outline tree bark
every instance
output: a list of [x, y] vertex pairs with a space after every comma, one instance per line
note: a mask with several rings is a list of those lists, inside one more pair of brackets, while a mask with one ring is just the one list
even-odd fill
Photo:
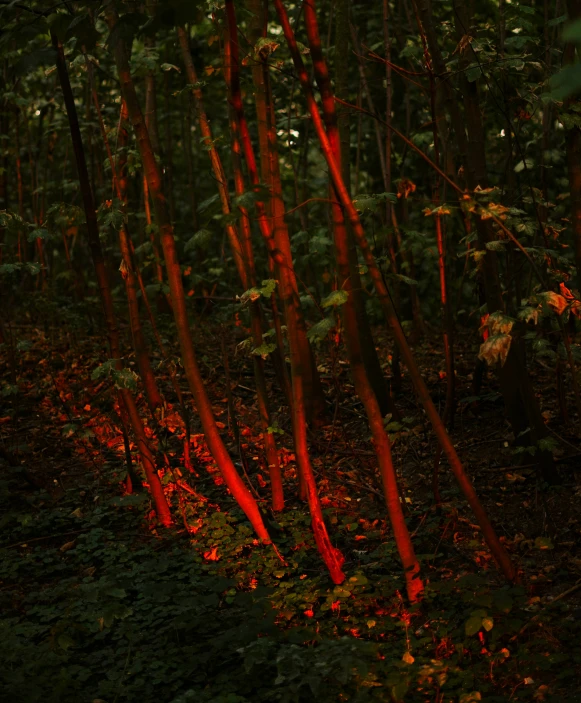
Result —
[[418, 395], [446, 455], [457, 481], [465, 495], [482, 529], [483, 535], [497, 563], [507, 578], [512, 581], [516, 578], [516, 572], [508, 554], [500, 542], [479, 499], [466, 473], [427, 389], [401, 327], [390, 296], [367, 240], [357, 212], [343, 182], [341, 172], [336, 163], [312, 91], [309, 78], [282, 0], [274, 0], [275, 5], [292, 58], [307, 101], [307, 105], [338, 196], [354, 232], [367, 264], [377, 293]]
[[[277, 264], [280, 273], [290, 348], [292, 389], [292, 413], [294, 445], [299, 471], [305, 485], [315, 540], [320, 553], [326, 564], [333, 582], [338, 584], [346, 580], [342, 568], [344, 558], [340, 551], [332, 546], [325, 524], [315, 478], [308, 451], [306, 415], [303, 380], [305, 371], [303, 367], [304, 361], [298, 341], [299, 316], [296, 284], [290, 276], [291, 268], [285, 254], [278, 249], [274, 236], [275, 223], [266, 218], [264, 203], [257, 201], [256, 206], [260, 229], [267, 245], [269, 254]], [[230, 83], [231, 100], [236, 113], [239, 131], [249, 174], [254, 187], [258, 186], [259, 182], [254, 152], [245, 118], [240, 86], [239, 67], [239, 53], [237, 29], [233, 0], [226, 0], [226, 10], [231, 57]]]
[[[383, 415], [364, 366], [361, 342], [358, 332], [358, 323], [352, 297], [353, 289], [350, 273], [347, 232], [342, 206], [338, 203], [332, 205], [333, 227], [336, 255], [342, 289], [349, 296], [341, 308], [351, 369], [356, 390], [365, 408], [379, 463], [385, 498], [397, 548], [404, 568], [408, 595], [411, 602], [418, 601], [423, 590], [423, 585], [419, 575], [420, 567], [414, 551], [403, 513], [391, 451], [389, 436], [384, 428]], [[303, 7], [308, 39], [316, 77], [321, 93], [327, 133], [333, 156], [338, 168], [341, 169], [341, 150], [332, 90], [327, 66], [322, 50], [314, 0], [304, 0]]]
[[[281, 470], [274, 435], [268, 430], [271, 425], [263, 361], [261, 357], [253, 354], [253, 362], [259, 412], [267, 462], [271, 481], [272, 507], [275, 512], [284, 509], [284, 500]], [[257, 286], [249, 218], [247, 212], [241, 208], [240, 231], [229, 222], [226, 227], [238, 272], [244, 290]], [[219, 190], [223, 213], [229, 216], [231, 208], [224, 169], [218, 152], [214, 145], [212, 132], [204, 107], [202, 92], [200, 88], [193, 88], [192, 92], [196, 104], [201, 133], [205, 139], [215, 179]], [[188, 35], [182, 27], [177, 29], [183, 60], [190, 85], [197, 85], [198, 79], [190, 50]], [[240, 148], [235, 127], [231, 119], [232, 155], [236, 194], [240, 195], [245, 191], [240, 160]], [[254, 346], [257, 347], [263, 344], [263, 328], [259, 300], [250, 302], [251, 326]], [[229, 74], [228, 58], [225, 58], [225, 74]], [[229, 54], [229, 45], [227, 41], [225, 49], [225, 57]]]
[[[122, 94], [127, 104], [129, 117], [135, 133], [149, 188], [153, 201], [165, 260], [174, 316], [180, 344], [182, 360], [186, 376], [196, 404], [208, 446], [225, 481], [232, 494], [250, 521], [259, 538], [270, 544], [270, 538], [257, 503], [237, 471], [220, 435], [198, 365], [190, 331], [180, 265], [178, 260], [173, 230], [165, 197], [162, 189], [161, 176], [130, 71], [128, 55], [123, 39], [119, 37], [115, 43], [113, 50], [120, 81]], [[115, 25], [118, 16], [109, 8], [106, 17], [111, 30]]]
[[[88, 243], [96, 273], [101, 300], [106, 320], [111, 358], [116, 360], [117, 367], [121, 369], [121, 350], [112, 297], [99, 236], [99, 232], [93, 196], [89, 178], [74, 98], [69, 79], [63, 48], [56, 35], [52, 34], [52, 42], [57, 54], [57, 68], [68, 118], [72, 142], [76, 160], [79, 182], [86, 219]], [[146, 476], [154, 502], [158, 518], [164, 526], [169, 526], [172, 522], [170, 510], [160, 481], [156, 471], [153, 455], [147, 444], [144, 429], [133, 397], [129, 390], [121, 389], [119, 394], [128, 413], [134, 431]]]
[[270, 187], [270, 198], [266, 206], [267, 215], [272, 218], [272, 233], [276, 247], [284, 257], [286, 262], [283, 268], [278, 267], [279, 295], [283, 303], [286, 319], [290, 306], [296, 316], [296, 343], [299, 350], [304, 392], [305, 411], [309, 422], [316, 425], [325, 411], [325, 402], [315, 359], [306, 334], [306, 327], [300, 303], [300, 299], [291, 250], [288, 228], [285, 218], [285, 205], [283, 200], [278, 151], [278, 141], [268, 66], [265, 55], [255, 49], [257, 41], [265, 34], [266, 9], [267, 3], [263, 0], [246, 0], [246, 6], [252, 14], [249, 31], [249, 41], [255, 54], [251, 60], [256, 110], [257, 114], [261, 172], [262, 181]]

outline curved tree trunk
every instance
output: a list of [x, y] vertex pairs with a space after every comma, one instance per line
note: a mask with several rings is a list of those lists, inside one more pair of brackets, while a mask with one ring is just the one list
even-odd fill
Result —
[[262, 180], [270, 189], [270, 199], [265, 205], [268, 216], [272, 218], [272, 231], [276, 246], [286, 259], [285, 271], [279, 269], [277, 275], [279, 282], [279, 296], [282, 301], [286, 318], [289, 298], [292, 294], [294, 300], [292, 304], [297, 318], [296, 333], [296, 344], [300, 352], [307, 419], [311, 424], [317, 424], [325, 410], [325, 401], [313, 352], [308, 341], [291, 251], [288, 227], [285, 220], [285, 205], [283, 200], [278, 151], [278, 140], [268, 65], [264, 54], [255, 48], [258, 40], [264, 36], [266, 28], [266, 13], [267, 3], [262, 0], [246, 0], [246, 6], [252, 14], [248, 36], [254, 56], [251, 61], [258, 129], [261, 175]]
[[[137, 364], [143, 384], [146, 398], [151, 412], [155, 419], [155, 409], [163, 406], [163, 399], [159, 391], [150, 361], [139, 313], [139, 303], [137, 295], [137, 286], [132, 253], [131, 240], [124, 222], [119, 231], [119, 239], [122, 262], [121, 270], [124, 281], [128, 305], [131, 333]], [[125, 123], [128, 117], [126, 104], [122, 100], [117, 146], [121, 154], [116, 164], [113, 157], [104, 124], [97, 93], [93, 81], [92, 65], [87, 58], [87, 66], [93, 99], [103, 141], [105, 145], [111, 169], [114, 187], [117, 197], [125, 208], [127, 197], [127, 181], [124, 174], [125, 165], [127, 161], [126, 150], [128, 143], [128, 135]]]
[[[292, 269], [284, 253], [278, 249], [274, 236], [275, 223], [266, 218], [264, 203], [257, 201], [256, 206], [260, 229], [267, 245], [269, 254], [277, 264], [281, 279], [282, 297], [284, 301], [290, 348], [292, 387], [293, 400], [292, 405], [293, 435], [298, 467], [305, 486], [312, 522], [313, 531], [319, 551], [329, 570], [332, 580], [336, 583], [342, 583], [346, 578], [341, 568], [345, 558], [331, 543], [324, 520], [315, 478], [308, 451], [305, 401], [303, 384], [305, 371], [300, 347], [298, 343], [298, 331], [300, 320], [296, 282], [291, 275]], [[236, 21], [233, 0], [226, 0], [226, 9], [231, 56], [230, 86], [231, 98], [238, 122], [238, 126], [247, 166], [253, 186], [258, 186], [259, 182], [254, 152], [245, 118], [240, 86], [239, 67], [239, 52]]]
[[[258, 406], [271, 484], [273, 510], [278, 511], [284, 509], [284, 499], [280, 464], [274, 436], [269, 430], [271, 424], [263, 361], [260, 356], [252, 355], [257, 392]], [[240, 223], [241, 233], [229, 222], [226, 227], [236, 266], [244, 290], [257, 286], [249, 218], [246, 211], [242, 210]], [[201, 89], [198, 87], [191, 89], [196, 103], [201, 133], [206, 141], [213, 171], [219, 190], [223, 213], [227, 215], [231, 213], [231, 207], [225, 174], [219, 154], [214, 145], [210, 124], [205, 111]], [[178, 28], [178, 36], [183, 60], [190, 85], [197, 85], [198, 79], [190, 50], [188, 35], [183, 28]], [[236, 192], [239, 196], [245, 191], [240, 161], [240, 146], [237, 139], [237, 133], [232, 125], [233, 148], [232, 153]], [[263, 331], [260, 304], [259, 300], [250, 302], [251, 326], [254, 346], [259, 347], [263, 342], [262, 335]], [[224, 72], [228, 73], [229, 69], [226, 64]]]
[[[111, 358], [117, 361], [118, 368], [121, 368], [121, 352], [113, 302], [99, 236], [99, 232], [92, 190], [90, 184], [74, 98], [71, 87], [62, 45], [53, 33], [52, 41], [57, 53], [57, 68], [65, 103], [76, 161], [80, 187], [86, 219], [88, 243], [96, 273], [100, 295], [107, 325]], [[133, 397], [129, 390], [121, 388], [120, 393], [134, 431], [146, 476], [155, 505], [157, 515], [163, 526], [169, 526], [172, 522], [170, 510], [160, 481], [157, 474], [153, 455], [147, 443], [143, 426]]]
[[509, 580], [516, 579], [516, 572], [508, 554], [500, 542], [476, 493], [465, 471], [432, 400], [401, 327], [390, 296], [367, 240], [357, 212], [343, 182], [341, 171], [335, 161], [312, 90], [307, 72], [282, 0], [274, 0], [275, 5], [292, 58], [305, 94], [309, 111], [338, 196], [342, 205], [346, 216], [352, 227], [367, 264], [378, 296], [415, 388], [421, 402], [446, 455], [457, 481], [465, 495], [482, 529], [483, 534], [497, 563]]
[[[155, 209], [157, 223], [159, 227], [170, 289], [174, 316], [179, 339], [184, 370], [199, 414], [207, 444], [225, 481], [233, 496], [247, 516], [258, 536], [265, 542], [271, 542], [257, 503], [237, 471], [224, 445], [217, 426], [196, 358], [190, 331], [180, 265], [178, 260], [174, 237], [166, 200], [162, 191], [161, 176], [138, 99], [129, 66], [129, 60], [123, 38], [118, 38], [114, 46], [114, 54], [120, 81], [122, 94], [127, 104], [129, 117], [133, 127]], [[111, 29], [116, 25], [117, 17], [113, 10], [109, 10], [106, 18]]]
[[[384, 428], [382, 413], [365, 368], [355, 306], [353, 302], [353, 287], [350, 275], [347, 229], [341, 204], [332, 205], [334, 239], [341, 284], [341, 289], [347, 292], [348, 298], [341, 308], [351, 369], [356, 390], [365, 408], [379, 463], [386, 502], [396, 544], [405, 572], [408, 596], [411, 602], [417, 601], [424, 587], [418, 573], [420, 569], [405, 521], [399, 494], [395, 469], [393, 464], [389, 437]], [[327, 133], [334, 159], [341, 169], [341, 151], [334, 104], [327, 65], [322, 52], [315, 6], [315, 0], [304, 0], [303, 6], [308, 39], [316, 77], [321, 93]]]

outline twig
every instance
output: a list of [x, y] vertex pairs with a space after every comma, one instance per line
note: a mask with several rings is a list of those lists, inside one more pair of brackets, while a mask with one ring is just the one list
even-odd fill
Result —
[[511, 641], [514, 641], [527, 630], [529, 626], [533, 624], [543, 615], [545, 611], [549, 608], [556, 602], [581, 589], [581, 578], [575, 584], [575, 585], [551, 600], [540, 613], [538, 613], [527, 622], [520, 630], [517, 635], [514, 635], [511, 639]]
[[88, 527], [78, 530], [61, 533], [30, 539], [17, 543], [3, 547], [0, 547], [0, 549], [9, 549], [31, 543], [54, 538], [62, 537], [70, 535], [78, 534], [89, 530], [93, 528]]

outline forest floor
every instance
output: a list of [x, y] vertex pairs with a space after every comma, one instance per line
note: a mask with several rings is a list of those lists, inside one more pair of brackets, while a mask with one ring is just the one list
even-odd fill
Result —
[[[167, 436], [157, 453], [168, 457], [169, 467], [161, 471], [176, 522], [170, 530], [157, 527], [147, 494], [124, 495], [125, 453], [122, 433], [112, 407], [111, 382], [92, 373], [105, 357], [102, 338], [83, 337], [23, 325], [13, 332], [20, 344], [12, 364], [7, 353], [0, 362], [0, 556], [0, 690], [11, 703], [122, 703], [198, 703], [389, 701], [469, 703], [473, 701], [580, 701], [581, 661], [581, 438], [553, 405], [555, 377], [548, 367], [534, 363], [534, 381], [551, 434], [560, 482], [551, 488], [540, 483], [530, 455], [515, 454], [493, 373], [488, 374], [478, 398], [471, 391], [478, 341], [460, 336], [457, 359], [457, 414], [452, 438], [486, 508], [522, 575], [518, 586], [506, 585], [497, 571], [472, 516], [443, 461], [441, 471], [442, 511], [433, 509], [431, 477], [435, 443], [405, 374], [396, 404], [403, 418], [393, 427], [394, 458], [427, 591], [423, 603], [410, 609], [403, 596], [403, 578], [392, 538], [365, 418], [352, 388], [345, 358], [326, 346], [320, 368], [329, 403], [327, 424], [312, 433], [312, 456], [333, 541], [345, 554], [347, 582], [333, 587], [316, 552], [307, 509], [296, 497], [296, 472], [287, 409], [274, 403], [282, 396], [272, 378], [273, 419], [285, 474], [286, 510], [275, 516], [268, 510], [269, 480], [264, 468], [250, 361], [231, 338], [227, 342], [234, 416], [229, 408], [219, 329], [204, 325], [201, 364], [227, 444], [268, 516], [271, 533], [285, 564], [271, 547], [261, 546], [225, 489], [194, 417], [191, 437], [192, 473], [183, 466], [176, 406], [163, 413]], [[443, 404], [445, 393], [444, 362], [438, 338], [426, 339], [414, 348], [434, 399]], [[383, 364], [389, 366], [390, 340], [379, 330], [376, 337]], [[164, 377], [165, 397], [172, 399], [171, 385]], [[240, 428], [240, 441], [234, 441], [233, 422]]]

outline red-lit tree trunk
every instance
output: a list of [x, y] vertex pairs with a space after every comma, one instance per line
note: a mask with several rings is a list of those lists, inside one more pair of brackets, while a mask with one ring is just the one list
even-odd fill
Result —
[[[171, 312], [171, 301], [169, 296], [163, 294], [164, 276], [162, 264], [162, 257], [159, 244], [159, 233], [151, 227], [152, 223], [150, 204], [150, 194], [146, 175], [143, 174], [143, 189], [146, 220], [149, 230], [149, 235], [154, 258], [156, 278], [160, 288], [157, 297], [157, 305], [159, 312]], [[146, 72], [145, 81], [145, 122], [150, 138], [153, 151], [157, 157], [161, 157], [161, 150], [159, 137], [157, 87], [155, 70], [151, 69]], [[156, 51], [156, 40], [154, 36], [147, 36], [144, 41], [146, 50]], [[156, 0], [146, 0], [146, 7], [149, 15], [154, 17], [156, 5]]]
[[[455, 372], [453, 336], [454, 329], [451, 304], [448, 293], [445, 238], [443, 226], [442, 215], [439, 211], [441, 180], [440, 175], [436, 173], [436, 183], [434, 187], [432, 203], [434, 214], [438, 260], [444, 353], [446, 366], [446, 398], [444, 411], [442, 417], [444, 424], [453, 427], [455, 410]], [[425, 67], [430, 83], [430, 101], [432, 125], [434, 156], [434, 163], [440, 167], [440, 150], [439, 133], [443, 128], [438, 129], [439, 117], [437, 109], [437, 89], [429, 46], [416, 7], [416, 16], [420, 31], [423, 45]], [[437, 507], [442, 503], [439, 488], [439, 467], [442, 447], [438, 446], [434, 462], [432, 483], [434, 497]]]
[[275, 5], [292, 58], [307, 101], [307, 105], [338, 197], [343, 207], [345, 215], [352, 227], [371, 275], [378, 298], [382, 305], [396, 342], [400, 350], [419, 398], [448, 459], [452, 470], [480, 525], [484, 536], [498, 565], [509, 580], [515, 580], [516, 572], [508, 554], [500, 542], [476, 493], [465, 471], [428, 391], [402, 329], [393, 306], [392, 301], [367, 240], [357, 212], [343, 182], [341, 172], [335, 161], [313, 93], [308, 75], [282, 0], [274, 0]]
[[[578, 285], [581, 278], [581, 128], [575, 125], [566, 130], [566, 146], [568, 173], [570, 188], [571, 215], [576, 267], [577, 265], [577, 277]], [[581, 19], [581, 0], [567, 0], [567, 11], [570, 21]], [[575, 54], [580, 52], [572, 42], [565, 47], [563, 58], [563, 63], [570, 64], [575, 61]], [[570, 108], [572, 104], [579, 103], [579, 99], [574, 97], [567, 100], [564, 109]]]
[[[271, 542], [258, 505], [238, 473], [220, 435], [198, 365], [190, 331], [181, 271], [166, 200], [162, 190], [160, 170], [156, 160], [130, 71], [127, 51], [124, 40], [119, 36], [114, 45], [114, 54], [123, 96], [127, 104], [128, 112], [136, 137], [150, 193], [153, 200], [165, 260], [174, 316], [180, 344], [182, 361], [189, 386], [192, 392], [208, 446], [225, 481], [232, 494], [250, 521], [257, 535], [265, 542]], [[114, 11], [109, 9], [106, 16], [111, 29], [116, 25], [117, 17]]]
[[248, 38], [251, 44], [253, 53], [251, 61], [260, 151], [260, 168], [262, 181], [270, 188], [270, 200], [265, 204], [267, 215], [272, 218], [272, 232], [276, 246], [286, 260], [285, 271], [277, 271], [276, 276], [279, 281], [278, 293], [283, 303], [285, 318], [287, 314], [287, 302], [293, 297], [292, 305], [296, 319], [295, 342], [300, 354], [306, 416], [310, 424], [317, 424], [325, 410], [325, 402], [314, 356], [307, 337], [290, 245], [290, 238], [286, 221], [279, 162], [277, 129], [266, 54], [255, 49], [258, 40], [264, 36], [266, 29], [266, 10], [268, 3], [263, 0], [246, 0], [246, 6], [252, 15], [249, 24]]
[[[350, 364], [356, 390], [364, 406], [372, 433], [379, 464], [387, 507], [397, 547], [405, 572], [409, 601], [416, 602], [424, 588], [419, 575], [420, 569], [406, 524], [400, 500], [395, 469], [393, 464], [389, 437], [384, 428], [383, 419], [378, 400], [369, 380], [363, 360], [362, 346], [358, 331], [358, 324], [353, 298], [353, 289], [350, 272], [347, 230], [342, 207], [338, 202], [332, 206], [334, 239], [341, 286], [349, 296], [341, 309]], [[341, 170], [341, 149], [334, 102], [327, 65], [322, 50], [314, 0], [304, 0], [303, 7], [309, 45], [318, 85], [321, 93], [324, 117], [330, 146], [337, 166]]]
[[[347, 227], [347, 238], [349, 262], [349, 275], [352, 286], [352, 305], [354, 306], [358, 332], [366, 372], [378, 401], [383, 416], [389, 413], [397, 415], [384, 375], [382, 371], [365, 306], [364, 293], [361, 280], [356, 240]], [[339, 98], [348, 99], [349, 93], [349, 73], [350, 55], [349, 4], [348, 0], [340, 0], [336, 3], [335, 14], [335, 92]], [[336, 121], [339, 138], [343, 179], [349, 192], [351, 179], [350, 154], [350, 133], [349, 114], [346, 109], [337, 110]]]
[[[292, 275], [292, 264], [278, 248], [274, 235], [275, 223], [266, 218], [264, 204], [259, 200], [256, 204], [259, 225], [270, 255], [276, 262], [281, 280], [281, 296], [284, 302], [290, 349], [292, 388], [292, 411], [294, 444], [298, 467], [305, 485], [315, 539], [320, 553], [328, 568], [332, 579], [336, 583], [343, 583], [345, 576], [341, 568], [344, 561], [343, 555], [331, 543], [324, 520], [315, 478], [308, 450], [306, 416], [303, 380], [305, 372], [303, 365], [304, 361], [298, 341], [298, 330], [300, 322], [296, 281]], [[240, 86], [238, 34], [233, 0], [226, 0], [226, 10], [231, 57], [230, 84], [231, 100], [236, 113], [239, 131], [248, 170], [253, 186], [258, 186], [259, 180], [253, 147], [245, 118]], [[276, 218], [281, 218], [277, 212]]]
[[[67, 113], [86, 221], [88, 243], [96, 273], [99, 290], [107, 327], [111, 358], [117, 361], [118, 368], [121, 368], [121, 350], [112, 297], [99, 236], [99, 232], [92, 190], [90, 184], [77, 113], [66, 64], [63, 48], [57, 37], [53, 33], [52, 42], [57, 52], [57, 69]], [[133, 397], [129, 390], [121, 389], [119, 394], [126, 409], [133, 429], [158, 518], [165, 527], [172, 523], [171, 515], [160, 480], [157, 474], [153, 455], [148, 446], [142, 422]]]
[[[119, 239], [122, 262], [121, 270], [124, 281], [128, 305], [131, 333], [137, 364], [147, 400], [151, 413], [155, 418], [155, 410], [163, 405], [163, 399], [160, 393], [151, 365], [146, 341], [143, 332], [139, 311], [139, 301], [137, 295], [137, 284], [132, 252], [131, 241], [125, 221], [119, 229]], [[99, 124], [102, 139], [105, 146], [112, 173], [113, 186], [118, 199], [125, 208], [127, 199], [127, 180], [124, 173], [127, 160], [126, 149], [129, 141], [126, 123], [128, 118], [126, 103], [122, 101], [117, 139], [117, 148], [120, 154], [116, 164], [113, 156], [103, 120], [98, 96], [93, 79], [93, 68], [89, 58], [87, 60], [87, 68], [93, 101]]]
[[[280, 464], [274, 436], [269, 430], [271, 426], [263, 359], [253, 354], [253, 361], [257, 392], [258, 406], [271, 484], [273, 510], [278, 511], [284, 509], [284, 499]], [[251, 237], [250, 225], [247, 212], [242, 209], [239, 231], [231, 222], [227, 222], [226, 228], [238, 273], [244, 290], [257, 286]], [[222, 210], [225, 215], [231, 215], [231, 205], [227, 185], [227, 180], [219, 153], [215, 147], [210, 124], [205, 111], [202, 92], [198, 86], [191, 89], [195, 100], [201, 133], [205, 141], [220, 196]], [[198, 78], [190, 51], [188, 35], [183, 28], [178, 28], [178, 36], [183, 60], [189, 84], [193, 86], [198, 85]], [[250, 303], [251, 326], [254, 346], [258, 347], [264, 342], [259, 300]], [[232, 155], [237, 196], [244, 192], [244, 185], [240, 162], [240, 147], [236, 136], [235, 125], [232, 125], [233, 151]], [[225, 59], [225, 72], [229, 73], [229, 61]], [[225, 48], [229, 56], [229, 44]]]

